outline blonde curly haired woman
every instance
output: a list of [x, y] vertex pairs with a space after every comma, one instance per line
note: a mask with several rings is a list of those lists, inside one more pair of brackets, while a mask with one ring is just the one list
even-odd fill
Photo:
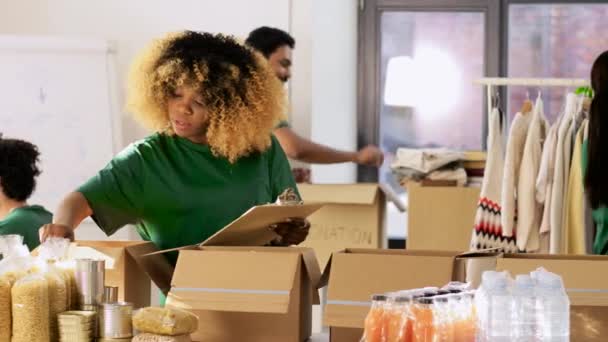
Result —
[[[262, 56], [228, 36], [186, 31], [154, 41], [135, 61], [129, 74], [127, 108], [142, 123], [155, 131], [153, 135], [128, 147], [116, 156], [107, 166], [78, 189], [67, 196], [59, 206], [52, 223], [39, 229], [42, 242], [49, 236], [73, 237], [74, 229], [89, 215], [108, 236], [127, 224], [135, 224], [142, 238], [154, 242], [161, 250], [199, 243], [206, 239], [254, 205], [272, 202], [287, 188], [296, 188], [286, 156], [271, 132], [283, 113], [283, 88]], [[283, 235], [282, 244], [297, 244], [305, 239], [309, 226], [307, 221], [295, 220], [280, 225], [279, 234]], [[173, 264], [177, 255], [168, 257]]]

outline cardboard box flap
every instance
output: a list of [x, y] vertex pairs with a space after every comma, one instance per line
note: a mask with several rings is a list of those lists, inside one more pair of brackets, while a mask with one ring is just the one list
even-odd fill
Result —
[[203, 249], [198, 251], [186, 250], [180, 252], [172, 281], [172, 286], [169, 296], [171, 300], [171, 305], [197, 310], [244, 312], [287, 313], [289, 308], [290, 296], [296, 280], [295, 276], [298, 270], [302, 265], [300, 253], [281, 253], [280, 257], [274, 252], [265, 252], [240, 250], [207, 250]]
[[299, 191], [302, 197], [305, 202], [312, 202], [332, 204], [346, 204], [371, 205], [375, 203], [379, 193], [377, 184], [367, 183], [369, 184], [330, 184], [316, 185], [302, 184], [298, 186]]
[[407, 254], [409, 253], [354, 253], [347, 251], [332, 255], [330, 280], [328, 290], [326, 312], [324, 319], [326, 325], [342, 327], [361, 328], [371, 303], [370, 299], [373, 294], [431, 286], [442, 286], [452, 280], [455, 253], [440, 253], [436, 255], [430, 252]]
[[116, 265], [120, 262], [120, 259], [124, 257], [125, 250], [110, 244], [97, 243], [97, 242], [89, 244], [89, 243], [83, 241], [71, 244], [68, 250], [68, 259], [88, 259], [105, 260], [105, 269], [114, 269]]
[[141, 244], [133, 246], [127, 248], [127, 252], [131, 255], [140, 268], [149, 276], [152, 281], [165, 295], [169, 292], [171, 285], [171, 281], [173, 274], [174, 268], [168, 261], [163, 254], [158, 251], [154, 244]]
[[313, 249], [305, 249], [302, 253], [302, 261], [307, 273], [308, 278], [309, 278], [313, 288], [312, 294], [313, 294], [313, 305], [320, 304], [320, 298], [318, 289], [322, 287], [321, 284], [321, 271]]
[[562, 276], [566, 290], [569, 296], [572, 305], [595, 306], [608, 306], [608, 277], [604, 272], [598, 271], [608, 268], [608, 258], [600, 256], [574, 256], [534, 255], [520, 255], [506, 254], [503, 258], [498, 258], [496, 262], [496, 267], [497, 271], [508, 270], [512, 275], [528, 273], [542, 266], [549, 271]]
[[289, 205], [281, 206], [272, 204], [253, 207], [240, 217], [200, 244], [202, 246], [262, 246], [268, 243], [277, 237], [276, 233], [268, 228], [269, 226], [278, 222], [283, 222], [289, 218], [306, 218], [323, 206], [320, 204]]

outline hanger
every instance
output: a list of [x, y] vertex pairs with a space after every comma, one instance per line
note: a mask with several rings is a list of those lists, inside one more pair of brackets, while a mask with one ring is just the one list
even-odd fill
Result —
[[[531, 112], [533, 108], [533, 104], [531, 100], [530, 99], [529, 93], [530, 92], [526, 91], [526, 99], [522, 105], [520, 112], [523, 115], [525, 115]], [[539, 92], [539, 99], [540, 97], [540, 90]]]

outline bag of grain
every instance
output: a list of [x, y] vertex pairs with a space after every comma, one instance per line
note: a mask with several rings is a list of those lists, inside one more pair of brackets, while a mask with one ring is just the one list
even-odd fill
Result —
[[11, 342], [11, 283], [6, 276], [0, 275], [0, 342]]
[[159, 335], [146, 333], [142, 333], [135, 336], [132, 340], [132, 342], [192, 342], [190, 335], [169, 336], [163, 335]]
[[193, 333], [198, 329], [198, 318], [193, 314], [189, 312], [177, 309], [169, 308], [148, 307], [139, 310], [133, 317], [133, 327], [140, 332], [161, 335], [167, 335], [171, 336], [186, 335]]
[[13, 286], [11, 291], [12, 317], [12, 342], [50, 342], [49, 329], [49, 296], [48, 283], [44, 276], [37, 274], [33, 274], [24, 277], [17, 281]]

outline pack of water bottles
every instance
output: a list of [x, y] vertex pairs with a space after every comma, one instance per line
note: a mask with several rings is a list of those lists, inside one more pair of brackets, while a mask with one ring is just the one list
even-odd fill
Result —
[[474, 292], [470, 290], [468, 284], [454, 282], [448, 284], [442, 288], [431, 287], [374, 295], [372, 299], [372, 306], [365, 320], [365, 329], [362, 341], [369, 342], [392, 342], [451, 341], [474, 342], [476, 338], [477, 324], [474, 306]]
[[569, 341], [569, 327], [570, 303], [560, 276], [540, 268], [529, 274], [517, 275], [514, 280], [507, 272], [488, 271], [483, 273], [481, 286], [475, 291], [471, 290], [468, 284], [453, 282], [441, 288], [431, 287], [373, 295], [372, 306], [365, 320], [363, 342], [501, 342], [505, 341], [532, 342], [562, 342]]
[[477, 341], [484, 342], [518, 341], [561, 342], [570, 340], [570, 302], [565, 290], [561, 277], [542, 268], [528, 274], [517, 275], [514, 280], [507, 272], [486, 271], [482, 276], [482, 282], [476, 293], [474, 300], [478, 318], [478, 336]]

